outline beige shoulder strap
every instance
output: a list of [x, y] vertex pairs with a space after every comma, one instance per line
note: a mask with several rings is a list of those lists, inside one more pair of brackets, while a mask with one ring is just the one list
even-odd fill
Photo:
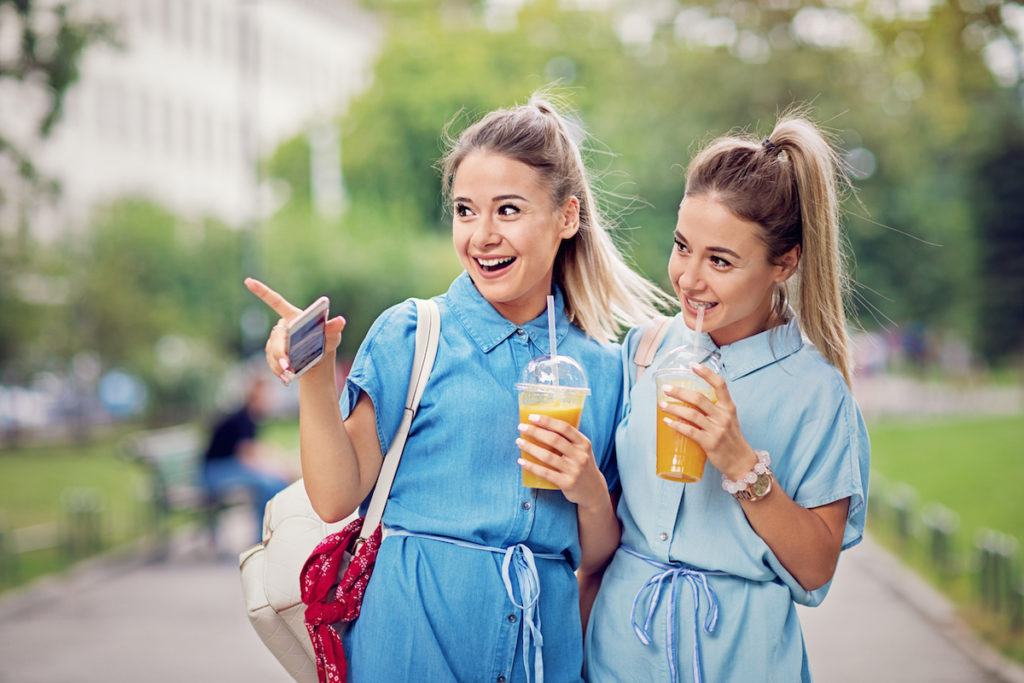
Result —
[[666, 317], [654, 320], [645, 326], [641, 339], [634, 355], [633, 360], [637, 367], [636, 379], [638, 380], [645, 370], [650, 366], [664, 336], [673, 318]]
[[413, 299], [417, 308], [417, 323], [414, 358], [403, 416], [398, 429], [384, 457], [380, 472], [367, 510], [360, 537], [373, 532], [380, 522], [398, 467], [412, 420], [417, 410], [435, 360], [440, 329], [440, 316], [436, 301]]

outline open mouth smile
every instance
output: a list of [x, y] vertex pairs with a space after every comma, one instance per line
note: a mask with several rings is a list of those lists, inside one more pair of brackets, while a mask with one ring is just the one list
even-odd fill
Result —
[[475, 259], [481, 270], [485, 273], [497, 273], [508, 267], [516, 261], [516, 257], [478, 258]]
[[711, 308], [718, 304], [714, 302], [707, 302], [699, 301], [688, 298], [685, 298], [687, 305], [696, 310], [702, 310], [706, 311]]

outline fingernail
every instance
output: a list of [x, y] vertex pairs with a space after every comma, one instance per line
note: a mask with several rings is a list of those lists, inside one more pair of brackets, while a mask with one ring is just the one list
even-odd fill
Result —
[[701, 364], [691, 360], [690, 365], [691, 370], [695, 370], [703, 367]]
[[658, 407], [665, 409], [668, 407], [668, 403], [663, 401], [658, 403]]
[[528, 417], [529, 421], [535, 423], [539, 422], [541, 416], [536, 414], [530, 414]]
[[525, 459], [521, 458], [517, 459], [517, 464], [521, 466], [525, 465], [526, 463]]
[[281, 369], [286, 372], [289, 372], [290, 370], [289, 362], [287, 358], [283, 357], [278, 360]]
[[516, 445], [521, 447], [525, 446], [527, 442], [524, 439], [518, 438], [516, 440]]
[[521, 432], [523, 432], [530, 427], [528, 426], [530, 425], [523, 424], [519, 424], [518, 426], [517, 424], [517, 429]]

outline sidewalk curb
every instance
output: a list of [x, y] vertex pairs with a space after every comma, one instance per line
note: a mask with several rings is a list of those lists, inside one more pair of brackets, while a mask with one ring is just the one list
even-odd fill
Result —
[[147, 535], [78, 562], [59, 573], [40, 576], [23, 585], [9, 589], [0, 594], [0, 622], [8, 620], [40, 605], [74, 596], [75, 592], [149, 565], [170, 562], [172, 555], [194, 552], [188, 548], [196, 544], [194, 540], [197, 536], [196, 525], [187, 524], [171, 531], [169, 538], [162, 539], [157, 535]]
[[891, 592], [894, 598], [903, 601], [935, 626], [939, 633], [977, 665], [996, 680], [1002, 683], [1024, 683], [1024, 666], [1005, 657], [975, 634], [959, 616], [953, 604], [936, 589], [902, 563], [895, 554], [865, 535], [860, 549], [863, 555], [859, 558], [862, 570]]
[[152, 545], [148, 539], [142, 539], [78, 562], [63, 572], [38, 577], [21, 586], [10, 589], [0, 595], [0, 621], [7, 621], [42, 604], [73, 596], [76, 591], [140, 567], [152, 561]]

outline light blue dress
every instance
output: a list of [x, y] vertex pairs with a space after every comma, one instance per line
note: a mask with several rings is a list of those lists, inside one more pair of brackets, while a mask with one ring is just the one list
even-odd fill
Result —
[[[649, 370], [634, 384], [636, 367], [632, 360], [641, 330], [630, 331], [623, 346], [624, 371], [629, 389], [617, 435], [617, 458], [622, 491], [618, 512], [623, 528], [622, 545], [606, 571], [591, 617], [586, 642], [586, 679], [593, 682], [680, 681], [808, 681], [811, 677], [795, 604], [818, 605], [829, 586], [810, 592], [802, 589], [749, 524], [738, 502], [721, 487], [721, 475], [709, 461], [700, 482], [682, 485], [655, 476], [655, 371], [661, 358], [678, 345], [691, 342], [692, 333], [677, 314]], [[793, 322], [720, 348], [705, 334], [701, 344], [719, 352], [730, 395], [736, 404], [743, 435], [753, 448], [768, 450], [777, 485], [807, 509], [850, 497], [843, 549], [853, 546], [862, 538], [868, 480], [869, 440], [861, 414], [840, 373], [825, 361]]]
[[[549, 351], [546, 314], [520, 327], [500, 316], [463, 273], [437, 301], [441, 315], [441, 335], [435, 364], [412, 427], [383, 518], [387, 527], [503, 549], [521, 544], [536, 554], [556, 554], [560, 559], [535, 558], [540, 597], [535, 610], [521, 610], [510, 599], [502, 576], [503, 554], [415, 536], [386, 536], [358, 618], [344, 636], [350, 681], [379, 683], [414, 681], [536, 681], [534, 647], [538, 639], [524, 620], [539, 626], [545, 683], [581, 680], [582, 642], [575, 571], [580, 556], [576, 509], [559, 490], [538, 490], [522, 487], [517, 445], [518, 404], [514, 386], [529, 359]], [[400, 421], [411, 365], [415, 326], [415, 308], [409, 301], [386, 310], [372, 326], [357, 354], [340, 403], [346, 417], [363, 391], [374, 401], [380, 443], [385, 451]], [[581, 430], [591, 441], [600, 467], [614, 487], [614, 429], [621, 402], [622, 377], [619, 346], [595, 343], [559, 314], [557, 324], [558, 353], [573, 356], [584, 368], [592, 391], [582, 415]], [[511, 582], [515, 602], [523, 605], [522, 587], [515, 577]], [[556, 291], [556, 311], [563, 311], [562, 294]]]

